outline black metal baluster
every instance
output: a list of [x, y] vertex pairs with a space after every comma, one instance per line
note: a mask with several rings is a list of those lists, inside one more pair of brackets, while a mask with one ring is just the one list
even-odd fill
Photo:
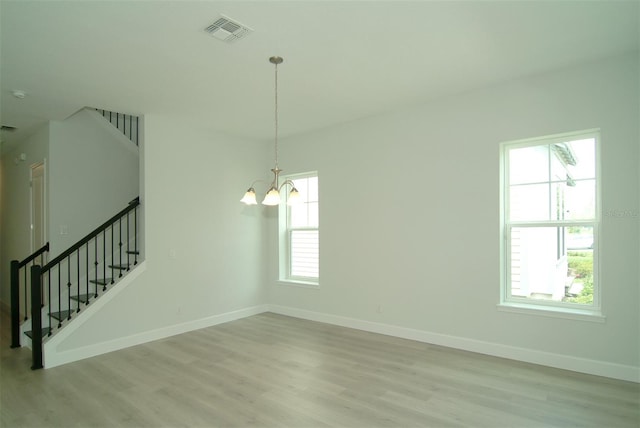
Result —
[[133, 116], [129, 116], [129, 140], [130, 138], [133, 142], [132, 126]]
[[[119, 258], [120, 266], [122, 266], [122, 250], [123, 252], [122, 243], [122, 217], [120, 217], [118, 221], [119, 223]], [[122, 270], [120, 270], [119, 278], [120, 277], [122, 277]], [[127, 259], [127, 270], [129, 270], [129, 264]]]
[[77, 308], [76, 312], [80, 312], [81, 297], [80, 286], [80, 248], [76, 251], [77, 265], [77, 296], [78, 294]]
[[[50, 301], [51, 297], [49, 296], [48, 300], [45, 300], [45, 299], [46, 297], [44, 286], [41, 290], [41, 297], [40, 301], [42, 302], [41, 305], [42, 308], [46, 307], [45, 306], [45, 301], [50, 304]], [[50, 293], [50, 287], [49, 289], [49, 295]], [[33, 267], [33, 262], [32, 265]], [[42, 265], [41, 266], [42, 268]]]
[[127, 248], [127, 255], [128, 255], [127, 259], [127, 263], [130, 264], [129, 261], [129, 257], [131, 256], [130, 245], [130, 229], [129, 222], [130, 224], [129, 216], [129, 212], [127, 212], [126, 215], [126, 220], [127, 232], [126, 236]]
[[138, 248], [137, 241], [137, 236], [138, 238], [137, 231], [137, 216], [138, 206], [136, 206], [134, 210], [134, 265], [137, 265]]
[[103, 232], [103, 291], [107, 290], [106, 289], [107, 278], [106, 275], [106, 228]]
[[139, 145], [139, 118], [136, 118], [136, 145]]
[[98, 293], [97, 294], [98, 286], [98, 250], [97, 235], [94, 239], [94, 273], [95, 281], [96, 293], [95, 297], [97, 297]]
[[112, 224], [111, 226], [111, 264], [112, 266], [111, 271], [111, 275], [112, 279], [111, 280], [111, 284], [114, 284], [114, 280], [115, 276], [114, 267], [115, 263], [114, 256], [114, 228]]
[[[45, 306], [44, 301], [44, 289], [42, 289], [41, 294], [41, 302], [42, 302], [41, 306], [43, 307]], [[41, 255], [40, 266], [43, 267], [45, 265], [43, 259], [43, 257], [45, 256]]]
[[[47, 283], [48, 295], [46, 300], [49, 304], [48, 319], [49, 335], [53, 334], [52, 333], [52, 320], [51, 307], [52, 309], [51, 300], [51, 270], [47, 270]], [[41, 306], [44, 307], [45, 298], [40, 301], [42, 302]]]
[[[59, 264], [57, 265], [58, 277], [58, 309], [59, 313], [58, 318], [58, 328], [62, 327], [61, 326], [61, 320], [62, 316], [61, 311], [62, 313], [61, 304], [61, 287], [60, 289], [61, 283], [61, 265]], [[51, 304], [50, 306], [50, 313], [51, 311]]]
[[116, 127], [119, 131], [120, 130], [119, 128], [119, 124], [120, 114], [118, 113], [116, 113]]
[[[86, 251], [86, 283], [87, 295], [89, 295], [89, 285], [90, 281], [89, 279], [90, 275], [89, 268], [89, 257], [90, 251], [89, 246], [89, 242], [87, 242]], [[94, 296], [95, 299], [97, 296], [97, 284], [96, 286], [96, 290]]]
[[28, 269], [26, 265], [24, 268], [24, 293], [25, 299], [24, 297], [25, 312], [25, 316], [24, 320], [25, 322], [28, 318], [28, 312], [29, 314], [28, 307], [28, 298], [29, 294], [27, 292], [28, 283], [27, 280], [27, 271]]
[[70, 280], [71, 270], [70, 266], [71, 262], [71, 257], [70, 255], [67, 257], [68, 271], [67, 270], [68, 278], [67, 284], [68, 290], [68, 316], [67, 320], [71, 320], [71, 285], [72, 285]]

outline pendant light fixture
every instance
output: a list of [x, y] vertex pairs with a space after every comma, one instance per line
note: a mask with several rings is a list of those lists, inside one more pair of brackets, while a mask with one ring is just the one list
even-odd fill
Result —
[[[279, 185], [279, 175], [282, 171], [278, 165], [278, 65], [283, 62], [283, 58], [278, 56], [269, 57], [269, 62], [275, 65], [275, 136], [274, 140], [275, 156], [275, 167], [271, 170], [274, 175], [273, 180], [270, 185], [262, 204], [269, 206], [276, 206], [280, 204], [280, 192], [285, 185], [292, 187], [287, 199], [288, 206], [294, 204], [300, 200], [300, 196], [298, 191], [291, 180], [287, 180]], [[256, 193], [253, 185], [260, 180], [256, 180], [246, 192], [244, 196], [240, 201], [248, 205], [257, 205], [256, 197]]]

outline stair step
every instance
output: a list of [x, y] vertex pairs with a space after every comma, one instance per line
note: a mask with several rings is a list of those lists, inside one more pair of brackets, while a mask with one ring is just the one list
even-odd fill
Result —
[[[48, 327], [44, 327], [43, 329], [42, 327], [42, 335], [45, 336], [49, 334], [51, 330], [52, 329]], [[30, 338], [32, 338], [32, 331], [26, 331], [24, 334]]]
[[72, 312], [73, 314], [73, 311], [71, 310], [65, 310], [58, 312], [54, 312], [50, 313], [51, 317], [52, 317], [57, 320], [60, 321], [67, 319]]
[[82, 303], [88, 303], [90, 300], [92, 298], [96, 295], [94, 294], [79, 294], [81, 295], [71, 296], [71, 299]]
[[130, 265], [126, 264], [123, 264], [119, 265], [109, 265], [109, 268], [121, 270], [128, 270], [130, 267]]
[[111, 283], [112, 279], [113, 278], [104, 278], [102, 279], [92, 280], [88, 281], [93, 284], [103, 285], [103, 286]]

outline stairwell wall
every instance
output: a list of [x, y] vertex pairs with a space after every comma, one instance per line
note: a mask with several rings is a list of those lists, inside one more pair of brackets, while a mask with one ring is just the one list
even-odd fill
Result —
[[89, 109], [83, 109], [63, 121], [51, 121], [49, 156], [50, 160], [49, 184], [50, 204], [50, 258], [54, 257], [75, 243], [123, 208], [139, 194], [139, 156], [137, 147], [96, 112]]

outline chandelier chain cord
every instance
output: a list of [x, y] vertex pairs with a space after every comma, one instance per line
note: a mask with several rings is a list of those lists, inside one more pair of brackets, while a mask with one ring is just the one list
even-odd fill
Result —
[[278, 64], [275, 64], [275, 168], [278, 169], [278, 112]]

